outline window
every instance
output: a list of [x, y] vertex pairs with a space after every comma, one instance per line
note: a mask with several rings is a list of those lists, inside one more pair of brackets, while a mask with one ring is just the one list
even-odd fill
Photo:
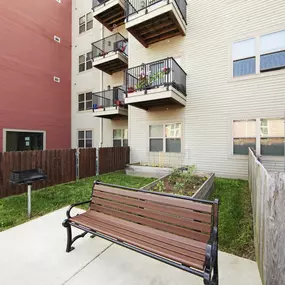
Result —
[[260, 149], [261, 155], [280, 156], [284, 156], [284, 120], [282, 119], [261, 119], [260, 122], [260, 133], [261, 138], [260, 139], [261, 147]]
[[250, 147], [255, 149], [256, 147], [256, 120], [238, 120], [233, 122], [233, 154], [246, 155], [248, 154], [248, 148]]
[[179, 123], [175, 123], [173, 124], [157, 125], [153, 125], [149, 126], [149, 151], [152, 152], [163, 152], [161, 151], [179, 153], [181, 152], [181, 124]]
[[92, 146], [92, 130], [81, 130], [79, 131], [78, 132], [78, 147], [81, 148], [91, 148]]
[[92, 52], [88, 52], [88, 53], [79, 56], [79, 72], [82, 72], [86, 70], [92, 69]]
[[7, 152], [14, 151], [19, 151], [38, 150], [43, 150], [44, 148], [44, 132], [39, 132], [19, 131], [6, 131], [6, 150]]
[[285, 66], [285, 30], [283, 31], [282, 31], [266, 35], [260, 37], [260, 71], [263, 72], [269, 71], [277, 69], [284, 68]]
[[114, 129], [113, 132], [113, 147], [127, 147], [128, 145], [128, 129]]
[[256, 67], [255, 46], [255, 39], [250, 39], [243, 41], [234, 43], [233, 46], [232, 52], [233, 68], [233, 75], [234, 77], [252, 74], [256, 74]]
[[92, 110], [92, 99], [93, 93], [91, 92], [86, 92], [88, 93], [84, 93], [78, 94], [78, 111]]
[[[233, 73], [233, 77], [237, 77], [252, 74], [257, 74], [280, 69], [285, 68], [285, 30], [281, 31], [260, 36], [260, 37], [248, 39], [243, 41], [233, 43], [232, 50]], [[257, 58], [260, 59], [260, 65], [257, 67], [256, 60]], [[258, 46], [255, 44], [258, 43]]]
[[[233, 121], [233, 154], [243, 155], [247, 155], [249, 147], [256, 149], [258, 155], [280, 156], [284, 156], [284, 118], [275, 118], [271, 119], [265, 118], [258, 118], [253, 120], [239, 120]], [[257, 125], [261, 127], [257, 131]]]
[[93, 16], [91, 12], [79, 18], [79, 34], [80, 34], [93, 28]]

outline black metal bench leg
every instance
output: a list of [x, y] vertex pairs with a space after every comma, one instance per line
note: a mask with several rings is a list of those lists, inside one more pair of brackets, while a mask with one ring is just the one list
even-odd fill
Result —
[[72, 244], [72, 230], [69, 222], [67, 221], [69, 220], [65, 220], [62, 224], [67, 230], [67, 239], [66, 252], [69, 252], [73, 250], [75, 248], [71, 246]]
[[216, 261], [214, 267], [213, 274], [212, 283], [213, 285], [217, 285], [219, 284], [218, 273], [218, 254], [216, 257]]

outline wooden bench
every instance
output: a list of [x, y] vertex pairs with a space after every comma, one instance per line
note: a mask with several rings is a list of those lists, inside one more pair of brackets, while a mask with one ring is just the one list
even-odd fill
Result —
[[[107, 184], [96, 181], [93, 187], [91, 200], [71, 205], [67, 212], [67, 219], [62, 223], [67, 230], [67, 247], [65, 251], [69, 252], [74, 249], [72, 245], [74, 241], [88, 233], [105, 239], [175, 267], [204, 278], [204, 284], [218, 284], [218, 200], [212, 201], [197, 200], [189, 197], [157, 192], [153, 192]], [[89, 209], [84, 213], [71, 218], [70, 212], [73, 207], [89, 203]], [[72, 238], [71, 225], [84, 231], [81, 235]]]

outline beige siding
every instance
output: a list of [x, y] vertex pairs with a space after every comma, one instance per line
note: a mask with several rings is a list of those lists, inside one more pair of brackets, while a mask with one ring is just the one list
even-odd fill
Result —
[[[248, 157], [240, 156], [233, 156], [231, 147], [232, 133], [231, 120], [268, 117], [272, 118], [284, 116], [285, 104], [285, 70], [271, 72], [235, 79], [231, 79], [231, 48], [232, 42], [280, 30], [285, 29], [284, 17], [285, 1], [281, 0], [269, 1], [254, 0], [250, 1], [237, 0], [233, 1], [209, 1], [193, 0], [188, 2], [187, 11], [187, 35], [183, 37], [179, 36], [153, 45], [146, 49], [130, 35], [129, 38], [130, 67], [163, 58], [168, 56], [181, 57], [181, 64], [187, 74], [187, 104], [185, 108], [178, 108], [174, 110], [155, 111], [147, 112], [134, 108], [130, 108], [129, 115], [129, 131], [131, 151], [131, 158], [133, 162], [142, 161], [148, 152], [148, 135], [147, 126], [154, 121], [184, 121], [183, 129], [184, 137], [184, 150], [188, 152], [187, 164], [196, 164], [200, 170], [214, 172], [219, 176], [247, 178]], [[280, 170], [284, 169], [284, 163], [278, 158], [266, 158], [270, 170]]]

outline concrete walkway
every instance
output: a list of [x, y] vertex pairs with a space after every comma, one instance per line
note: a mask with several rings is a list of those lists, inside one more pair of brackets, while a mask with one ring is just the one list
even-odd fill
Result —
[[[97, 237], [93, 239], [86, 237], [75, 242], [76, 249], [69, 254], [65, 253], [66, 237], [66, 231], [61, 224], [65, 217], [65, 208], [0, 233], [0, 285], [14, 285], [18, 284], [25, 285], [83, 285], [87, 284], [108, 285], [203, 285], [203, 280], [187, 273], [109, 242]], [[261, 285], [256, 263], [239, 257], [220, 252], [219, 259], [220, 285]]]

